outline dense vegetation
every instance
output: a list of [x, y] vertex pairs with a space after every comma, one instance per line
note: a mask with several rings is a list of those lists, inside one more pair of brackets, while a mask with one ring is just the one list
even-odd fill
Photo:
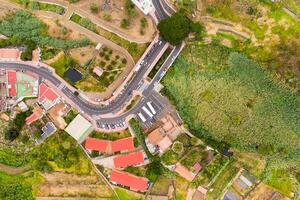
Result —
[[187, 37], [189, 33], [194, 32], [196, 33], [198, 37], [202, 35], [204, 28], [200, 23], [196, 23], [192, 21], [182, 12], [177, 12], [170, 17], [166, 19], [160, 21], [158, 25], [158, 28], [163, 39], [169, 42], [173, 45], [177, 45], [178, 44]]
[[[50, 46], [59, 49], [64, 49], [64, 50], [77, 47], [86, 46], [90, 43], [88, 39], [76, 40], [61, 40], [50, 37], [47, 32], [47, 26], [39, 20], [33, 17], [31, 14], [21, 10], [17, 10], [14, 14], [9, 15], [0, 21], [0, 32], [10, 38], [14, 37], [17, 41], [10, 44], [20, 45], [20, 43], [24, 44], [28, 49], [32, 50], [36, 45], [45, 46]], [[27, 52], [24, 56], [25, 60], [31, 59], [31, 51], [27, 51]]]
[[30, 180], [34, 174], [30, 174], [25, 177], [21, 175], [17, 176], [11, 176], [4, 173], [0, 172], [0, 199], [11, 200], [21, 199], [24, 200], [32, 200], [34, 199], [30, 182], [32, 182]]
[[259, 64], [238, 53], [232, 53], [230, 49], [214, 43], [210, 45], [203, 45], [194, 43], [187, 46], [182, 55], [176, 63], [174, 67], [172, 67], [163, 81], [165, 88], [165, 92], [177, 106], [180, 113], [190, 130], [197, 136], [206, 139], [207, 138], [227, 143], [235, 147], [245, 150], [255, 151], [265, 156], [268, 160], [268, 168], [290, 169], [294, 172], [299, 171], [300, 161], [299, 147], [300, 139], [300, 114], [299, 110], [300, 100], [299, 95], [279, 84], [272, 77], [262, 70]]
[[11, 121], [6, 132], [5, 133], [5, 139], [10, 140], [8, 141], [12, 141], [14, 140], [19, 136], [20, 132], [24, 126], [25, 124], [26, 117], [27, 118], [32, 113], [30, 110], [25, 112], [19, 113], [18, 113], [13, 121]]

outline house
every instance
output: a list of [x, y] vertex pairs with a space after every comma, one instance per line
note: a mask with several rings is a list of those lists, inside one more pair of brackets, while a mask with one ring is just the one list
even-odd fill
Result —
[[204, 200], [207, 192], [207, 189], [206, 189], [201, 186], [199, 186], [193, 195], [192, 200]]
[[251, 188], [258, 182], [256, 178], [248, 173], [247, 171], [243, 170], [241, 174], [239, 176], [233, 183], [233, 187], [242, 194], [246, 192]]
[[149, 150], [152, 154], [159, 152], [160, 156], [161, 155], [171, 146], [173, 142], [182, 132], [181, 128], [176, 122], [170, 114], [165, 115], [160, 121], [161, 123], [160, 127], [156, 128], [156, 129], [149, 133], [146, 139], [146, 143]]
[[111, 149], [112, 153], [128, 151], [132, 151], [136, 148], [134, 146], [134, 142], [132, 137], [127, 137], [129, 138], [118, 139], [120, 140], [113, 141], [111, 145]]
[[48, 87], [45, 83], [41, 83], [39, 86], [39, 91], [38, 102], [43, 106], [45, 110], [49, 110], [52, 107], [58, 103], [60, 97], [59, 96], [52, 88]]
[[101, 75], [102, 77], [103, 72], [103, 71], [104, 70], [99, 67], [95, 67], [94, 66], [93, 71], [96, 75], [100, 77]]
[[91, 123], [89, 121], [79, 114], [73, 119], [73, 121], [67, 126], [68, 127], [64, 130], [76, 140], [80, 143], [83, 142], [86, 137], [93, 131], [93, 127]]
[[55, 126], [52, 122], [48, 122], [43, 128], [42, 126], [42, 130], [43, 132], [41, 136], [36, 142], [37, 144], [41, 144], [44, 141], [50, 136], [56, 132], [57, 130]]
[[27, 125], [29, 125], [33, 123], [33, 122], [38, 120], [42, 118], [43, 114], [42, 109], [40, 106], [36, 106], [33, 110], [33, 113], [25, 119]]
[[224, 195], [223, 198], [223, 200], [242, 200], [242, 197], [235, 192], [233, 191], [228, 190]]
[[23, 102], [25, 101], [22, 101], [18, 103], [18, 105], [22, 112], [25, 112], [29, 110], [28, 106]]
[[145, 156], [143, 152], [133, 152], [135, 153], [125, 154], [124, 154], [114, 157], [113, 160], [115, 168], [125, 168], [131, 166], [139, 165], [144, 163], [145, 161]]
[[55, 133], [57, 129], [56, 129], [55, 125], [51, 122], [49, 122], [42, 128], [43, 134], [44, 134], [48, 136], [49, 136]]
[[1, 48], [0, 51], [0, 60], [5, 61], [15, 61], [20, 59], [21, 52], [17, 49], [11, 49], [5, 48]]
[[131, 190], [135, 191], [146, 192], [148, 187], [148, 180], [145, 178], [132, 175], [128, 174], [129, 173], [122, 172], [115, 170], [113, 170], [109, 178], [112, 183], [117, 185], [121, 185], [127, 187]]
[[62, 130], [64, 130], [67, 125], [63, 117], [68, 113], [71, 107], [70, 106], [70, 105], [63, 103], [65, 102], [61, 102], [49, 109], [48, 114], [48, 115], [51, 120], [55, 125], [58, 128]]
[[104, 140], [102, 140], [94, 138], [87, 138], [85, 142], [85, 148], [89, 151], [98, 151], [99, 153], [108, 154], [113, 154], [117, 152], [129, 152], [135, 150], [133, 138], [131, 137], [127, 137], [129, 138], [125, 138], [114, 141]]
[[196, 175], [188, 170], [188, 169], [183, 166], [179, 163], [177, 163], [175, 167], [174, 171], [187, 180], [191, 182], [195, 177]]
[[85, 141], [85, 149], [87, 149], [89, 151], [98, 151], [100, 153], [105, 153], [109, 152], [110, 142], [111, 141], [106, 140], [102, 140], [94, 138], [87, 138]]

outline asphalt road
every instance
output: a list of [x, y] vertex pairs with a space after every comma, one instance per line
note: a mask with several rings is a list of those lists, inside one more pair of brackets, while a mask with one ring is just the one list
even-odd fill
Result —
[[[112, 113], [116, 113], [122, 109], [127, 102], [131, 99], [132, 95], [132, 91], [137, 90], [142, 83], [144, 77], [150, 66], [154, 63], [157, 58], [161, 53], [167, 43], [160, 38], [159, 38], [155, 45], [148, 51], [140, 65], [139, 69], [123, 91], [117, 96], [115, 100], [108, 105], [100, 107], [99, 105], [92, 104], [81, 97], [76, 95], [67, 87], [62, 87], [61, 91], [81, 109], [81, 111], [91, 116], [108, 114]], [[127, 112], [120, 115], [120, 116], [112, 118], [103, 118], [97, 121], [101, 122], [105, 122], [124, 121], [127, 116], [132, 114], [136, 114], [138, 110], [140, 110], [152, 93], [155, 86], [162, 78], [175, 59], [179, 54], [183, 47], [183, 43], [174, 48], [162, 66], [153, 79], [148, 87], [143, 92], [143, 97], [134, 108]], [[0, 69], [5, 69], [24, 70], [29, 71], [36, 74], [40, 77], [49, 81], [57, 87], [59, 87], [64, 84], [48, 69], [43, 67], [38, 68], [28, 65], [24, 64], [4, 62], [0, 62]], [[161, 4], [160, 0], [153, 0], [153, 3], [156, 9], [156, 14], [160, 20], [164, 19], [168, 17], [168, 14], [164, 11], [170, 9], [168, 8], [164, 10], [163, 6], [167, 7], [166, 3]]]

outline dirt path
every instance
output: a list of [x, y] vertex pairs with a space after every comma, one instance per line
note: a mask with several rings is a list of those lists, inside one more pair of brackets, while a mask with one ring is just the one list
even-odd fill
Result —
[[30, 167], [29, 165], [25, 165], [27, 166], [17, 168], [8, 166], [3, 164], [0, 164], [0, 171], [4, 172], [10, 175], [14, 175], [19, 174], [31, 168]]

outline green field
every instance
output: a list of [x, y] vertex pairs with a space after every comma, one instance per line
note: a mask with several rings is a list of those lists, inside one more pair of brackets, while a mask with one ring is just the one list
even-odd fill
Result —
[[193, 134], [203, 139], [210, 144], [216, 144], [212, 140], [227, 143], [237, 148], [244, 150], [256, 151], [268, 158], [269, 166], [284, 168], [286, 169], [295, 168], [299, 170], [300, 162], [299, 148], [300, 136], [300, 111], [298, 108], [300, 104], [300, 99], [298, 94], [283, 85], [278, 83], [272, 76], [263, 70], [259, 64], [241, 54], [231, 52], [231, 50], [218, 44], [204, 45], [197, 43], [192, 43], [187, 46], [173, 67], [168, 71], [167, 76], [162, 80], [165, 87], [164, 93], [168, 95], [171, 100], [176, 106], [181, 116]]

